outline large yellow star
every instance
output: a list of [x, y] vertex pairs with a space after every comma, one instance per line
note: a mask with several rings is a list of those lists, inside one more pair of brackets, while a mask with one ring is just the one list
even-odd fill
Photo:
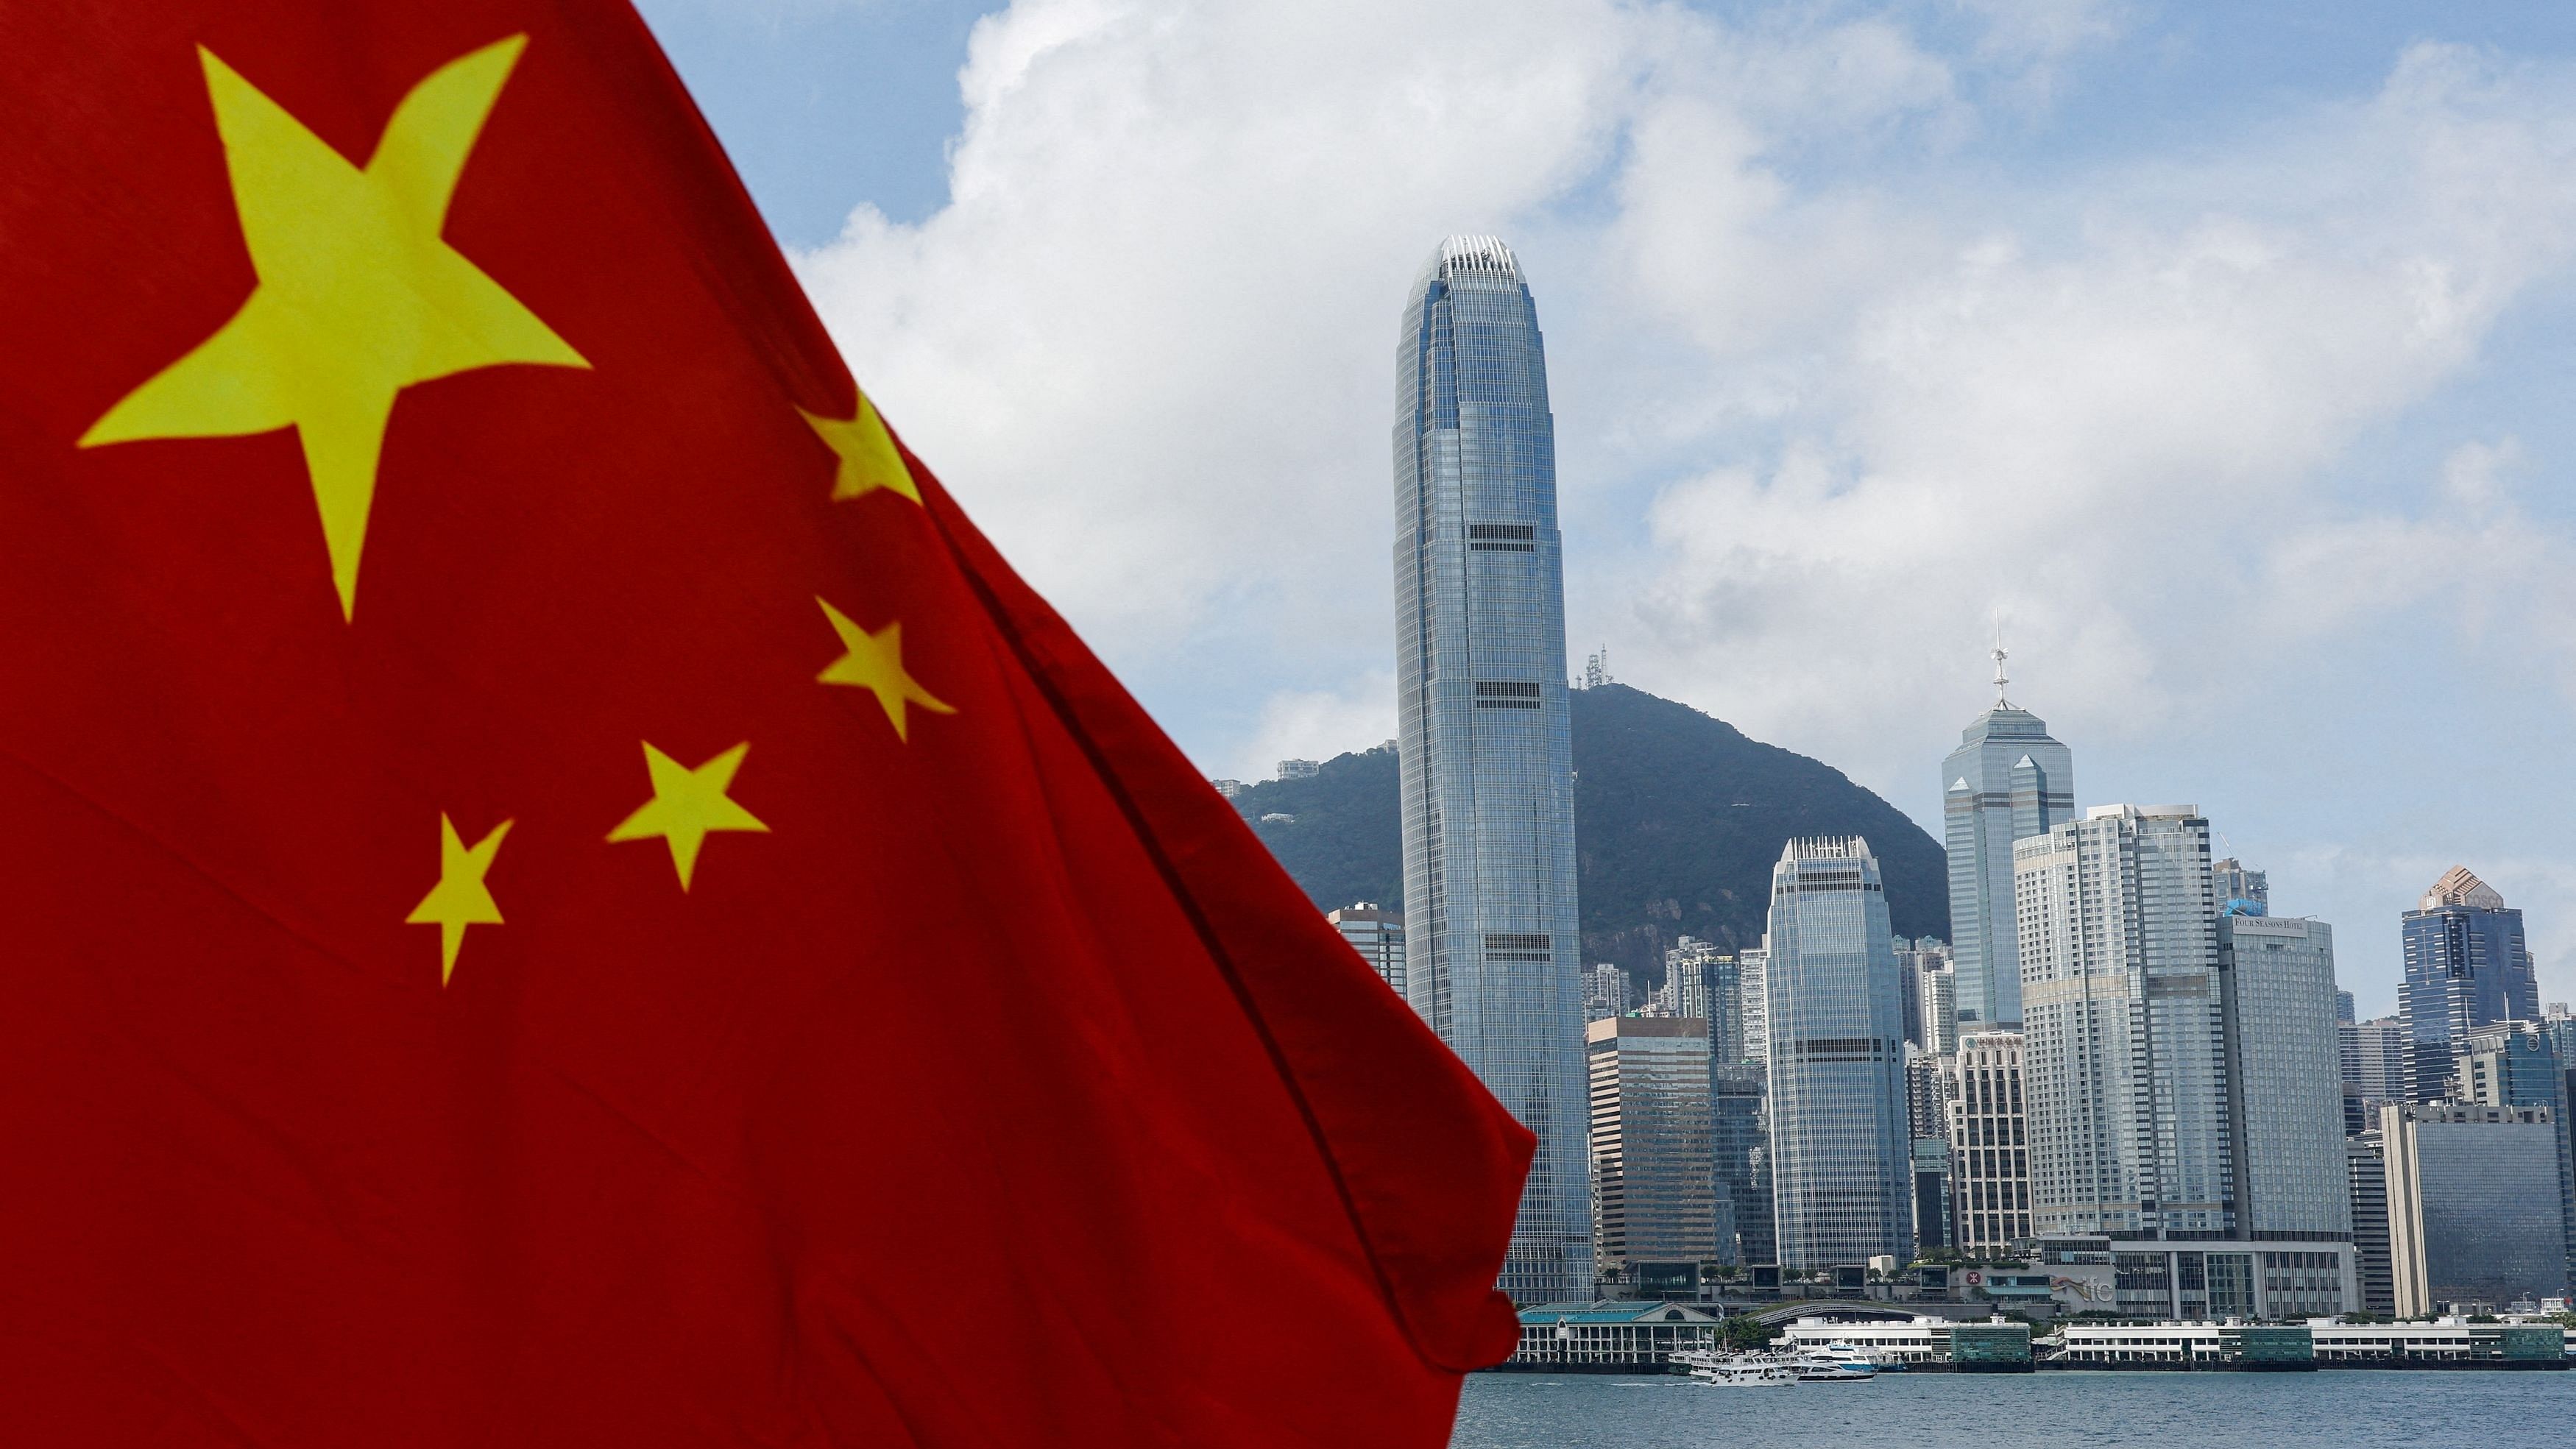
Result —
[[470, 53], [430, 74], [399, 103], [363, 171], [210, 52], [199, 48], [244, 237], [258, 280], [245, 304], [221, 329], [114, 405], [79, 441], [83, 447], [142, 439], [233, 436], [297, 428], [344, 617], [352, 618], [359, 566], [387, 423], [397, 394], [407, 386], [465, 371], [514, 362], [587, 368], [586, 361], [514, 297], [440, 238], [445, 214], [468, 154], [527, 40], [518, 35]]
[[484, 880], [513, 821], [504, 820], [475, 845], [466, 848], [448, 816], [441, 813], [440, 881], [405, 920], [412, 924], [438, 924], [442, 931], [442, 987], [452, 978], [467, 925], [504, 923], [499, 909]]
[[727, 796], [727, 791], [749, 748], [745, 741], [693, 769], [683, 766], [648, 742], [642, 743], [654, 796], [607, 835], [612, 843], [664, 837], [684, 893], [690, 888], [697, 858], [706, 836], [715, 831], [767, 832], [769, 827]]
[[882, 487], [918, 504], [922, 500], [916, 484], [870, 399], [860, 390], [854, 415], [848, 419], [832, 419], [797, 409], [817, 435], [832, 449], [838, 460], [832, 500], [855, 499]]
[[907, 703], [916, 703], [939, 714], [954, 714], [956, 709], [933, 695], [908, 673], [901, 659], [901, 621], [895, 621], [872, 633], [863, 629], [821, 597], [816, 599], [847, 652], [816, 676], [822, 683], [867, 688], [874, 693], [900, 740], [908, 741]]

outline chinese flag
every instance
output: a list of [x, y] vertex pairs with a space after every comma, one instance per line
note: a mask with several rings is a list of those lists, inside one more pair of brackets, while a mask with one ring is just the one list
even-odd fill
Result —
[[0, 4], [0, 983], [0, 1437], [15, 1445], [1438, 1444], [1464, 1370], [1509, 1352], [1514, 1321], [1492, 1291], [1529, 1139], [1355, 957], [1058, 618], [1013, 576], [852, 383], [698, 115], [634, 14], [613, 0], [319, 0]]

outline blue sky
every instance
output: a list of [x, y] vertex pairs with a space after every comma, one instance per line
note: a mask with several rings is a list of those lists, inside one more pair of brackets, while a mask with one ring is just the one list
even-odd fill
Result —
[[2576, 777], [2567, 766], [2576, 659], [2568, 396], [2576, 357], [2576, 9], [2538, 5], [2189, 6], [2040, 0], [1678, 7], [1591, 0], [1420, 4], [1034, 0], [1004, 8], [879, 0], [649, 0], [644, 5], [866, 385], [1011, 556], [1068, 614], [1211, 773], [1261, 776], [1273, 759], [1363, 746], [1392, 732], [1387, 446], [1395, 312], [1418, 261], [1446, 231], [1497, 230], [1523, 254], [1549, 338], [1575, 654], [1606, 643], [1618, 675], [1834, 764], [1934, 824], [1940, 759], [1985, 696], [1987, 634], [2000, 611], [2013, 647], [2014, 694], [2075, 748], [2081, 801], [2194, 802], [2274, 883], [2277, 906], [2335, 922], [2342, 975], [2370, 1010], [2393, 1002], [2399, 910], [2456, 860], [2527, 908], [2547, 996], [2576, 996]]

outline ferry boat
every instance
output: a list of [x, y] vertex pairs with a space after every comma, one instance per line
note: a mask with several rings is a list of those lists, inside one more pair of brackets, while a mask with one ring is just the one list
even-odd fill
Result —
[[1752, 1353], [1726, 1354], [1711, 1350], [1680, 1350], [1671, 1356], [1671, 1362], [1686, 1367], [1693, 1381], [1727, 1387], [1784, 1387], [1799, 1382], [1799, 1373], [1790, 1363], [1773, 1355]]

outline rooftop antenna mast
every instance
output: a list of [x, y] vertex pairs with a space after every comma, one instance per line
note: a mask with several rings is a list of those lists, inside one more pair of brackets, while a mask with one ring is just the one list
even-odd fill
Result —
[[1995, 614], [1995, 646], [1991, 654], [1995, 667], [1994, 684], [1997, 691], [1997, 708], [2008, 708], [2006, 661], [2008, 653], [2004, 646], [1999, 608]]

